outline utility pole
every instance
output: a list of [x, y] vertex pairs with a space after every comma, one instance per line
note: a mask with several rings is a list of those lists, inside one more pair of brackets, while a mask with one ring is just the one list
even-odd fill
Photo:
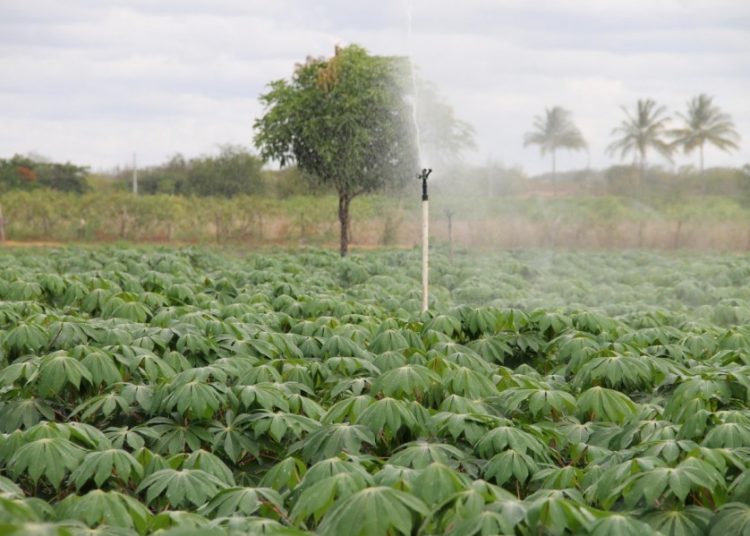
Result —
[[137, 167], [136, 154], [134, 151], [133, 155], [132, 186], [132, 191], [134, 195], [138, 196], [138, 178]]
[[427, 180], [432, 170], [424, 168], [417, 176], [418, 180], [422, 180], [422, 288], [423, 292], [422, 301], [422, 312], [428, 311], [429, 293], [429, 204], [427, 186]]

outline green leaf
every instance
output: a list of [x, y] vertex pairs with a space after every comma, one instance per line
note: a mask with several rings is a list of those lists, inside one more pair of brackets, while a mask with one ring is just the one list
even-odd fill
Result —
[[268, 410], [279, 409], [286, 412], [290, 411], [289, 404], [285, 397], [285, 393], [275, 385], [269, 382], [263, 382], [250, 385], [239, 385], [233, 388], [235, 394], [245, 408], [248, 409], [262, 408]]
[[142, 426], [137, 426], [132, 428], [124, 427], [109, 427], [104, 430], [104, 434], [111, 442], [113, 447], [119, 449], [128, 446], [133, 450], [137, 450], [141, 448], [145, 445], [145, 438], [154, 439], [158, 438], [158, 433], [148, 427]]
[[729, 448], [750, 447], [750, 424], [730, 422], [726, 422], [713, 426], [706, 436], [702, 444], [708, 447], [715, 448]]
[[279, 492], [286, 490], [292, 490], [300, 483], [307, 470], [303, 461], [293, 457], [289, 457], [277, 463], [270, 469], [266, 472], [261, 481], [261, 485], [269, 487]]
[[260, 410], [253, 413], [250, 418], [253, 423], [254, 434], [257, 439], [267, 435], [277, 443], [281, 443], [285, 436], [290, 436], [297, 438], [303, 437], [303, 435], [319, 428], [319, 424], [314, 420], [304, 416], [281, 412], [272, 412], [265, 410]]
[[653, 506], [662, 495], [669, 493], [683, 503], [690, 492], [695, 490], [706, 489], [717, 501], [725, 492], [726, 486], [723, 476], [711, 465], [695, 458], [688, 458], [673, 468], [667, 467], [656, 467], [633, 475], [623, 485], [623, 494], [627, 506], [632, 507], [642, 500], [648, 506]]
[[59, 351], [54, 353], [46, 355], [41, 358], [39, 367], [36, 377], [38, 393], [42, 396], [48, 396], [57, 394], [65, 387], [66, 383], [74, 386], [77, 391], [80, 387], [82, 379], [91, 384], [92, 380], [91, 373], [84, 367], [82, 363], [64, 351]]
[[564, 391], [541, 388], [510, 388], [501, 392], [498, 398], [503, 407], [507, 407], [509, 411], [519, 411], [528, 410], [535, 418], [546, 417], [558, 417], [574, 413], [576, 409], [576, 400], [572, 395]]
[[352, 536], [378, 536], [386, 534], [400, 534], [408, 536], [419, 521], [419, 516], [426, 516], [429, 511], [422, 501], [411, 495], [388, 487], [372, 487], [360, 491], [343, 500], [339, 501], [327, 512], [318, 530], [322, 536], [348, 534]]
[[21, 428], [30, 428], [44, 419], [49, 420], [54, 420], [55, 416], [54, 411], [47, 401], [41, 398], [33, 397], [25, 398], [17, 397], [2, 405], [0, 413], [0, 431], [8, 433]]
[[145, 423], [157, 434], [158, 439], [153, 449], [158, 452], [166, 452], [170, 454], [174, 454], [185, 451], [186, 449], [193, 450], [199, 449], [205, 443], [210, 443], [211, 437], [207, 430], [198, 424], [188, 424], [181, 420], [174, 418], [157, 417]]
[[24, 357], [5, 367], [0, 370], [0, 385], [5, 386], [11, 386], [20, 381], [21, 380], [29, 381], [33, 377], [39, 366], [38, 358], [34, 357], [32, 358]]
[[643, 516], [642, 520], [646, 522], [655, 530], [665, 535], [676, 536], [701, 536], [707, 534], [709, 524], [714, 514], [709, 510], [705, 508], [694, 506], [688, 506], [683, 509], [673, 509], [652, 511]]
[[589, 417], [595, 420], [602, 420], [619, 423], [621, 424], [635, 417], [637, 413], [637, 406], [627, 395], [613, 390], [601, 387], [592, 387], [582, 393], [578, 398], [578, 409], [579, 415], [583, 418]]
[[65, 473], [76, 468], [85, 454], [84, 450], [64, 437], [46, 437], [31, 441], [21, 446], [8, 461], [8, 469], [15, 477], [25, 472], [35, 484], [42, 475], [55, 489], [59, 489]]
[[518, 483], [523, 484], [529, 479], [529, 477], [538, 471], [538, 467], [534, 459], [523, 452], [510, 449], [497, 454], [491, 458], [485, 467], [483, 473], [485, 478], [494, 480], [497, 484], [502, 485], [506, 483], [513, 477]]
[[588, 534], [595, 536], [643, 536], [656, 533], [647, 525], [633, 518], [626, 515], [618, 514], [610, 514], [593, 522], [588, 529]]
[[212, 514], [216, 518], [230, 517], [238, 514], [246, 516], [252, 515], [262, 510], [264, 515], [272, 515], [278, 518], [286, 515], [281, 496], [274, 489], [259, 487], [246, 487], [244, 488], [229, 488], [219, 491], [199, 512], [204, 515]]
[[399, 399], [403, 398], [421, 400], [432, 390], [439, 386], [441, 379], [436, 373], [420, 365], [406, 365], [385, 372], [376, 378], [372, 386], [372, 391], [382, 393], [383, 395]]
[[146, 477], [136, 491], [138, 492], [147, 491], [146, 496], [147, 503], [152, 504], [158, 497], [165, 497], [171, 506], [176, 507], [191, 504], [196, 507], [201, 506], [210, 498], [216, 495], [218, 491], [228, 486], [216, 477], [204, 471], [195, 469], [184, 469], [180, 470], [170, 469], [163, 469]]
[[21, 322], [13, 328], [8, 331], [3, 339], [3, 343], [6, 349], [12, 354], [17, 355], [28, 352], [37, 352], [46, 346], [48, 342], [48, 336], [46, 331], [41, 327], [33, 323]]
[[58, 519], [74, 519], [82, 521], [91, 527], [106, 523], [111, 526], [135, 529], [141, 534], [145, 533], [152, 516], [151, 512], [141, 503], [136, 499], [128, 495], [114, 491], [93, 490], [82, 496], [70, 494], [56, 505], [56, 511]]
[[387, 444], [402, 430], [407, 430], [413, 433], [418, 429], [417, 419], [415, 418], [406, 402], [387, 397], [385, 397], [370, 404], [362, 410], [356, 421], [356, 424], [366, 426], [374, 434], [381, 434]]
[[113, 392], [89, 398], [77, 406], [76, 406], [70, 416], [73, 417], [80, 413], [80, 419], [85, 421], [93, 418], [95, 419], [102, 416], [109, 417], [114, 413], [125, 414], [130, 410], [130, 404], [126, 398]]
[[488, 457], [507, 449], [512, 449], [521, 453], [531, 452], [541, 459], [547, 459], [547, 446], [540, 440], [528, 432], [512, 426], [499, 426], [489, 431], [476, 443], [475, 447], [478, 453], [484, 457]]
[[478, 399], [498, 394], [497, 389], [493, 382], [483, 373], [461, 366], [449, 369], [443, 376], [442, 381], [443, 388], [446, 392], [460, 395], [473, 399]]
[[293, 446], [290, 451], [295, 451], [301, 449], [302, 458], [309, 463], [314, 463], [337, 455], [341, 453], [356, 454], [360, 453], [363, 444], [375, 445], [375, 439], [371, 431], [362, 425], [334, 424], [323, 426], [310, 434], [301, 442]]
[[166, 389], [166, 393], [161, 404], [162, 409], [166, 411], [176, 410], [180, 415], [198, 418], [211, 418], [226, 402], [225, 395], [228, 387], [217, 383], [209, 383], [196, 380], [192, 380], [180, 385], [169, 385]]
[[222, 460], [212, 453], [200, 449], [192, 452], [184, 461], [182, 467], [185, 469], [199, 469], [217, 478], [225, 484], [231, 486], [235, 484], [233, 473]]
[[443, 464], [434, 462], [425, 468], [420, 470], [412, 484], [412, 491], [414, 495], [418, 497], [427, 505], [431, 507], [444, 500], [455, 493], [464, 489], [468, 486], [469, 482], [468, 478], [464, 475]]
[[380, 332], [371, 342], [369, 348], [373, 353], [380, 354], [389, 351], [399, 351], [409, 348], [409, 343], [399, 330], [393, 329], [387, 329]]
[[342, 472], [316, 481], [312, 483], [306, 482], [301, 488], [301, 492], [295, 502], [290, 515], [295, 524], [306, 521], [310, 516], [317, 523], [330, 508], [336, 500], [348, 497], [365, 488], [371, 482], [361, 474], [356, 472]]
[[237, 415], [231, 410], [227, 410], [224, 414], [224, 421], [214, 420], [207, 430], [212, 434], [212, 443], [215, 452], [219, 446], [232, 462], [237, 462], [244, 454], [249, 453], [258, 458], [259, 454], [259, 446], [257, 441], [250, 437], [246, 430], [252, 423], [250, 416], [245, 414]]
[[88, 480], [93, 479], [98, 488], [111, 477], [115, 476], [127, 485], [132, 475], [138, 480], [143, 476], [143, 468], [132, 455], [122, 449], [107, 449], [107, 450], [88, 453], [80, 464], [70, 475], [70, 479], [79, 490]]
[[455, 440], [462, 438], [468, 442], [474, 444], [487, 433], [489, 429], [496, 426], [502, 422], [510, 422], [487, 414], [463, 413], [441, 412], [433, 416], [432, 423], [435, 430], [442, 436], [448, 436]]
[[744, 536], [750, 536], [750, 505], [746, 504], [733, 502], [725, 505], [720, 509], [710, 524], [710, 536], [725, 536], [729, 535]]
[[422, 441], [403, 444], [389, 459], [389, 463], [393, 465], [401, 465], [417, 469], [423, 469], [434, 462], [440, 463], [454, 468], [458, 466], [460, 462], [467, 457], [463, 451], [456, 447], [448, 444]]
[[642, 390], [652, 386], [658, 382], [662, 376], [651, 358], [647, 356], [616, 355], [592, 358], [579, 369], [575, 375], [574, 386], [589, 386], [596, 385], [602, 382], [608, 387], [627, 391]]
[[527, 517], [527, 522], [530, 529], [535, 532], [547, 531], [560, 534], [566, 530], [574, 534], [580, 532], [593, 521], [593, 514], [583, 505], [584, 501], [580, 494], [574, 490], [540, 490], [527, 498], [524, 502], [528, 504]]
[[123, 379], [112, 355], [110, 355], [100, 350], [88, 351], [81, 360], [81, 364], [89, 371], [91, 383], [95, 386], [105, 385], [109, 386], [121, 381]]

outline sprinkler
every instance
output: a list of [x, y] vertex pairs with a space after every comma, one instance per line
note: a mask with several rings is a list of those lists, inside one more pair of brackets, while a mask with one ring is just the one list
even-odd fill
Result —
[[429, 286], [429, 258], [428, 254], [429, 236], [429, 206], [427, 184], [427, 180], [433, 169], [424, 168], [421, 172], [417, 174], [417, 179], [422, 181], [422, 213], [423, 217], [422, 226], [422, 285], [423, 289], [422, 304], [422, 311], [424, 312], [428, 310]]
[[417, 174], [417, 179], [422, 181], [422, 201], [428, 201], [427, 180], [433, 169], [424, 168], [421, 172]]

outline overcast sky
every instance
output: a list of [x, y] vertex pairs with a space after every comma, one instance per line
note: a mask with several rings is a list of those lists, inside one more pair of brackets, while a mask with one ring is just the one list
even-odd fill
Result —
[[[478, 149], [467, 157], [478, 164], [491, 160], [535, 173], [549, 168], [535, 148], [522, 148], [522, 135], [546, 106], [560, 105], [569, 109], [590, 145], [590, 164], [596, 168], [612, 163], [604, 153], [611, 129], [624, 118], [619, 106], [633, 107], [637, 99], [651, 97], [672, 110], [685, 110], [687, 99], [702, 92], [714, 96], [717, 104], [732, 116], [743, 140], [740, 151], [730, 154], [707, 150], [706, 165], [739, 165], [750, 162], [750, 0], [318, 0], [0, 0], [0, 158], [32, 151], [48, 157], [103, 169], [128, 164], [135, 150], [140, 164], [156, 164], [178, 152], [190, 157], [213, 152], [223, 143], [251, 144], [253, 119], [262, 111], [257, 98], [270, 80], [290, 76], [294, 65], [309, 55], [331, 55], [335, 44], [359, 43], [375, 54], [412, 54], [423, 76], [435, 82], [458, 116], [476, 127]], [[586, 166], [585, 152], [559, 156], [559, 169]], [[677, 165], [698, 161], [695, 156], [677, 158]], [[414, 24], [409, 38], [408, 11]]]

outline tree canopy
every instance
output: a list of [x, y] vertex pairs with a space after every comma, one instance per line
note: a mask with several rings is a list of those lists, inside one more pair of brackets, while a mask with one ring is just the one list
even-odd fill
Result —
[[706, 143], [713, 145], [724, 151], [735, 150], [739, 148], [738, 144], [740, 137], [730, 116], [713, 103], [713, 98], [703, 93], [688, 102], [687, 114], [677, 113], [684, 123], [684, 127], [673, 130], [672, 134], [675, 138], [675, 145], [682, 147], [685, 153], [692, 153], [695, 149], [699, 149], [701, 174], [704, 170], [704, 147]]
[[353, 45], [343, 48], [337, 47], [332, 59], [308, 58], [304, 64], [297, 64], [291, 80], [276, 80], [270, 84], [270, 91], [260, 97], [266, 113], [255, 122], [255, 141], [263, 158], [277, 161], [283, 166], [293, 163], [320, 183], [334, 187], [339, 194], [339, 220], [341, 228], [340, 254], [347, 255], [350, 236], [349, 203], [356, 196], [411, 179], [417, 170], [417, 153], [409, 104], [405, 98], [404, 79], [405, 62], [400, 58], [375, 56], [358, 46]]
[[[160, 193], [191, 195], [232, 197], [236, 195], [262, 194], [265, 186], [262, 170], [262, 160], [241, 146], [231, 145], [223, 145], [218, 156], [205, 156], [187, 160], [181, 155], [175, 155], [165, 164], [145, 169], [140, 173], [139, 184], [143, 193], [151, 194]], [[127, 175], [124, 180], [130, 180]]]
[[668, 117], [666, 107], [660, 106], [652, 99], [638, 99], [635, 114], [631, 114], [626, 108], [622, 108], [627, 118], [618, 126], [612, 130], [612, 135], [619, 137], [608, 146], [607, 152], [611, 155], [619, 154], [620, 159], [632, 153], [639, 167], [639, 178], [642, 178], [646, 165], [648, 149], [654, 149], [671, 162], [672, 145], [665, 139], [667, 132]]
[[571, 112], [559, 106], [547, 108], [543, 116], [536, 116], [534, 120], [534, 130], [526, 133], [524, 139], [524, 146], [538, 145], [542, 155], [550, 153], [552, 157], [552, 172], [554, 177], [556, 170], [556, 151], [563, 148], [571, 150], [587, 149], [587, 144], [578, 128], [573, 122]]
[[87, 168], [69, 163], [55, 163], [20, 155], [15, 155], [9, 159], [0, 159], [0, 191], [5, 191], [17, 189], [24, 190], [30, 190], [40, 188], [48, 188], [60, 191], [82, 193], [89, 189], [86, 179]]
[[431, 167], [438, 167], [442, 169], [460, 160], [463, 152], [475, 148], [474, 129], [472, 125], [456, 117], [452, 106], [442, 99], [437, 88], [433, 83], [415, 76], [417, 89], [416, 114], [420, 132], [422, 157], [425, 163]]

